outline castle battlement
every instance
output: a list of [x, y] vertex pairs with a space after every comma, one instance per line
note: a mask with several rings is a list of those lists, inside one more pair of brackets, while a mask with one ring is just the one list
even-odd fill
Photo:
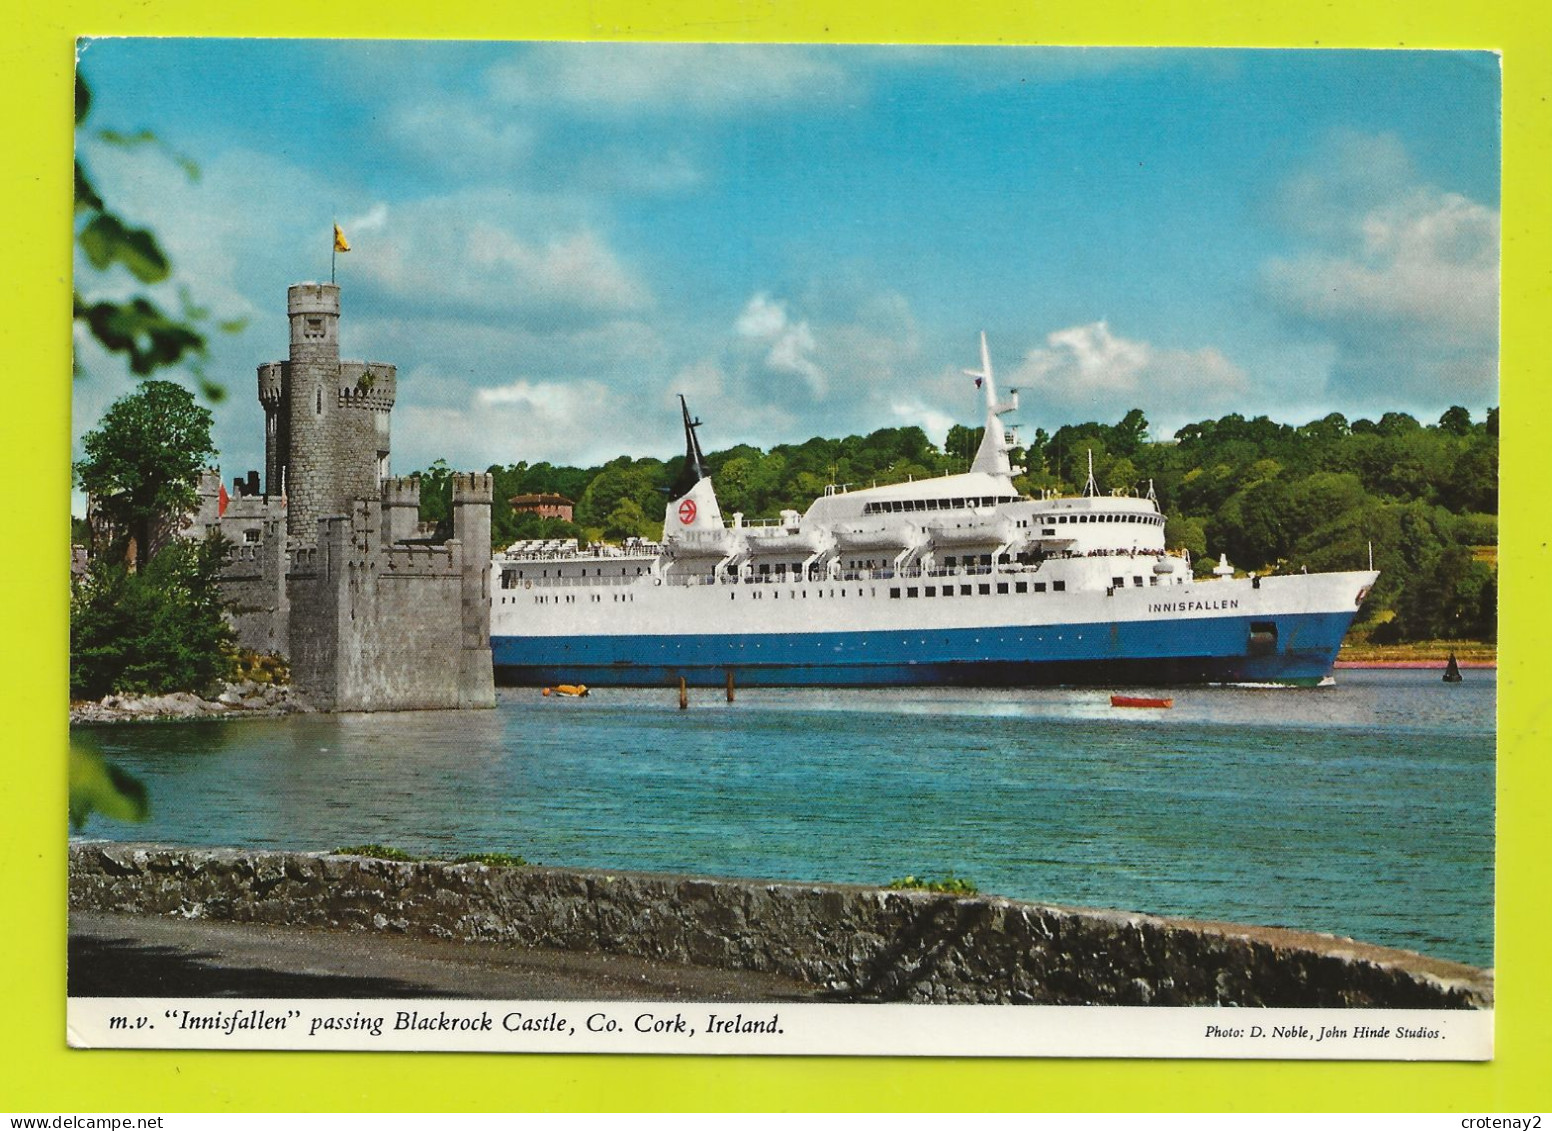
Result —
[[347, 361], [341, 363], [337, 398], [340, 406], [368, 409], [386, 413], [393, 407], [396, 397], [396, 367], [388, 363]]
[[490, 505], [493, 501], [494, 481], [491, 473], [457, 473], [453, 476], [452, 493], [452, 505]]

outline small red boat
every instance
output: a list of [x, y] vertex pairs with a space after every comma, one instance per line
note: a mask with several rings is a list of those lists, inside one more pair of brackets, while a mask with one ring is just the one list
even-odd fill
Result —
[[1153, 708], [1171, 708], [1173, 704], [1173, 698], [1136, 697], [1132, 696], [1112, 695], [1110, 699], [1112, 707]]

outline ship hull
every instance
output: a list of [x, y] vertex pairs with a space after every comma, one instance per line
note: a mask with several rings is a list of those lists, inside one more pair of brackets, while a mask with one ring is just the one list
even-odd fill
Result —
[[608, 634], [565, 636], [493, 636], [492, 644], [497, 683], [515, 686], [572, 683], [605, 686], [724, 685], [730, 673], [738, 686], [887, 687], [920, 686], [1166, 686], [1237, 683], [1313, 686], [1330, 677], [1338, 648], [1356, 610], [1278, 614], [1275, 640], [1265, 638], [1266, 613], [1169, 621], [1152, 620], [894, 630], [721, 633]]

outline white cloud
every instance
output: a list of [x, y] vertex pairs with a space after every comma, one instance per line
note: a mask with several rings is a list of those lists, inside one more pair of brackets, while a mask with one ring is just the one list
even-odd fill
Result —
[[[613, 458], [634, 444], [622, 442], [622, 437], [638, 435], [638, 406], [610, 383], [592, 379], [543, 379], [520, 377], [503, 384], [466, 390], [466, 401], [458, 404], [408, 404], [395, 408], [395, 468], [406, 469], [426, 466], [440, 456], [459, 466], [481, 467], [542, 460], [584, 466]], [[427, 384], [450, 379], [429, 368], [413, 374], [415, 383]], [[662, 433], [666, 436], [673, 421], [669, 420]]]
[[632, 116], [666, 113], [729, 116], [767, 105], [849, 96], [855, 88], [848, 72], [819, 54], [802, 48], [777, 46], [597, 43], [583, 46], [568, 44], [534, 46], [518, 60], [493, 67], [488, 76], [492, 96], [514, 104], [560, 105], [589, 115]]
[[376, 202], [365, 212], [344, 221], [342, 225], [347, 234], [367, 232], [371, 233], [382, 229], [387, 223], [389, 211], [386, 203]]
[[798, 377], [804, 381], [816, 398], [823, 399], [827, 390], [826, 376], [812, 357], [818, 344], [807, 321], [792, 321], [787, 314], [786, 304], [761, 291], [751, 298], [735, 322], [735, 331], [740, 337], [765, 349], [764, 366], [773, 373]]
[[416, 90], [412, 98], [401, 102], [388, 111], [385, 129], [388, 138], [412, 153], [435, 163], [456, 162], [462, 174], [493, 173], [513, 168], [531, 155], [539, 133], [531, 123], [482, 102], [438, 91]]
[[1282, 219], [1309, 242], [1301, 251], [1267, 260], [1262, 269], [1263, 286], [1273, 306], [1298, 331], [1332, 345], [1331, 386], [1360, 402], [1489, 403], [1496, 395], [1500, 220], [1498, 211], [1465, 196], [1422, 183], [1405, 150], [1394, 138], [1343, 134], [1331, 140], [1316, 169], [1293, 179], [1281, 197]]
[[1019, 387], [1025, 391], [1025, 411], [1046, 415], [1048, 409], [1068, 419], [1115, 419], [1134, 406], [1156, 416], [1196, 418], [1230, 407], [1246, 392], [1246, 374], [1213, 347], [1188, 350], [1161, 347], [1116, 336], [1104, 320], [1054, 331], [1047, 336], [1045, 345], [1030, 350], [1013, 372], [1000, 376], [998, 385]]
[[1497, 306], [1499, 219], [1497, 213], [1460, 195], [1421, 191], [1366, 212], [1342, 253], [1314, 252], [1268, 261], [1263, 274], [1274, 297], [1289, 311], [1326, 323], [1354, 320], [1371, 325], [1409, 326], [1429, 338], [1492, 341], [1496, 326]]
[[954, 415], [930, 404], [919, 398], [909, 397], [890, 402], [889, 409], [897, 426], [920, 426], [934, 443], [941, 445], [951, 427], [961, 421]]
[[424, 307], [459, 306], [472, 311], [503, 312], [515, 319], [526, 318], [547, 320], [633, 310], [651, 305], [648, 289], [586, 221], [568, 217], [569, 206], [539, 197], [518, 201], [509, 194], [475, 192], [420, 200], [396, 207], [369, 254], [365, 246], [355, 266], [360, 274], [396, 298]]

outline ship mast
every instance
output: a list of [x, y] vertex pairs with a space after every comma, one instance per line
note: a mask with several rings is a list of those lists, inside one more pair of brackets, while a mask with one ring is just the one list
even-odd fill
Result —
[[986, 418], [984, 435], [970, 470], [997, 476], [1011, 481], [1013, 476], [1022, 472], [1022, 468], [1014, 468], [1010, 463], [1008, 437], [999, 417], [1019, 409], [1018, 389], [1010, 389], [1010, 399], [1001, 403], [997, 399], [986, 334], [983, 330], [980, 335], [981, 366], [979, 370], [964, 370], [966, 375], [976, 378], [978, 385], [984, 392], [986, 407]]

